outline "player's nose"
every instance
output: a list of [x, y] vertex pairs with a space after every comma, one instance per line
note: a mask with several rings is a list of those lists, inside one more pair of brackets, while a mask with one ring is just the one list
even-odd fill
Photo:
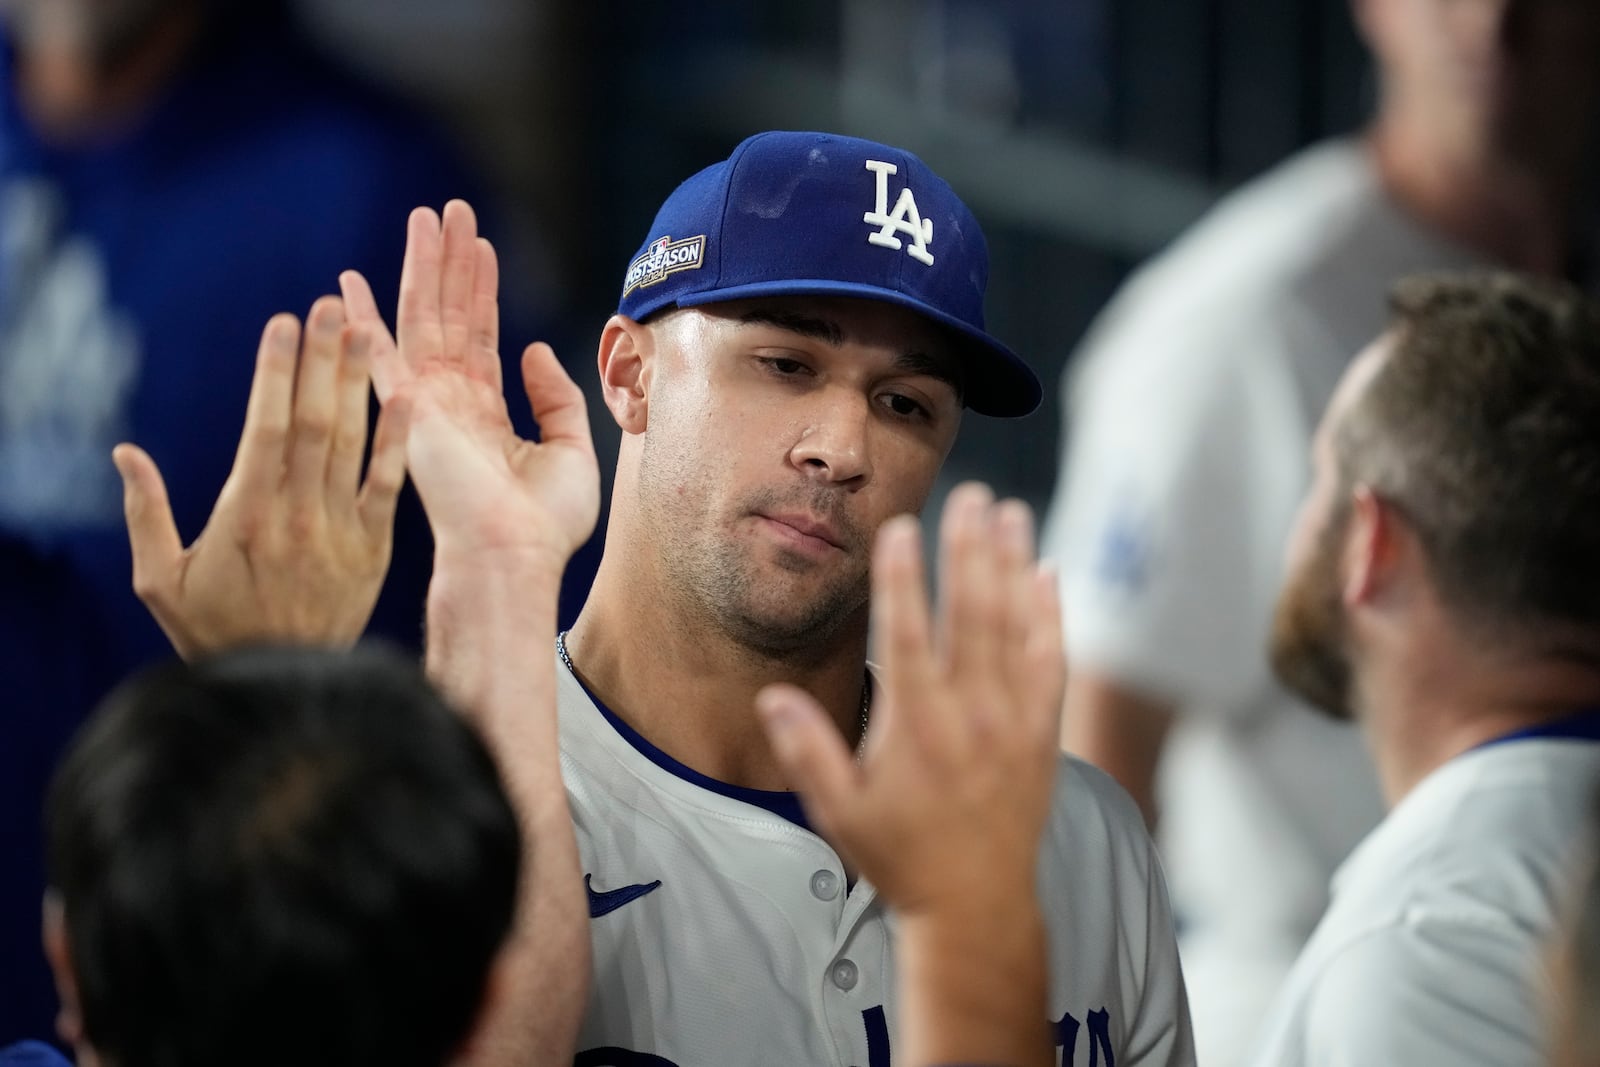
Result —
[[790, 452], [791, 462], [811, 479], [853, 489], [859, 488], [870, 482], [872, 471], [869, 444], [870, 411], [868, 398], [854, 390], [831, 389], [824, 391], [810, 411]]

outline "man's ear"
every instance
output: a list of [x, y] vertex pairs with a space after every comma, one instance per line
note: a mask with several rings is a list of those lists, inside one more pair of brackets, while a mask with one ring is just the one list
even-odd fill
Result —
[[648, 423], [649, 382], [656, 353], [654, 335], [649, 328], [626, 316], [613, 315], [604, 326], [597, 357], [600, 382], [606, 404], [620, 428], [627, 434], [644, 433]]
[[76, 972], [71, 960], [70, 945], [63, 904], [59, 893], [52, 889], [45, 893], [42, 906], [42, 943], [47, 962], [52, 972], [60, 1006], [56, 1022], [57, 1034], [63, 1042], [75, 1048], [82, 1048], [85, 1043], [80, 1000]]
[[1354, 488], [1349, 504], [1351, 511], [1347, 526], [1343, 553], [1344, 573], [1342, 595], [1346, 607], [1372, 602], [1391, 582], [1400, 551], [1398, 517], [1392, 507], [1367, 486], [1361, 485]]

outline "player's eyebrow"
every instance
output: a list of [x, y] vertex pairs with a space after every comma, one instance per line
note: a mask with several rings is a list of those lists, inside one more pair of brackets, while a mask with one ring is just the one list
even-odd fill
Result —
[[896, 369], [913, 374], [927, 376], [944, 383], [954, 391], [958, 404], [964, 401], [964, 376], [953, 360], [918, 351], [909, 351], [897, 357], [894, 364]]
[[[791, 312], [772, 307], [757, 307], [740, 316], [740, 323], [766, 325], [822, 341], [837, 347], [844, 343], [845, 333], [841, 326], [833, 320]], [[914, 350], [902, 353], [896, 357], [894, 366], [897, 371], [930, 377], [947, 385], [955, 392], [958, 403], [964, 403], [964, 378], [957, 361]]]
[[740, 322], [746, 324], [763, 324], [811, 338], [824, 341], [834, 346], [842, 345], [844, 341], [844, 332], [837, 322], [817, 317], [802, 315], [773, 308], [755, 308], [741, 316]]

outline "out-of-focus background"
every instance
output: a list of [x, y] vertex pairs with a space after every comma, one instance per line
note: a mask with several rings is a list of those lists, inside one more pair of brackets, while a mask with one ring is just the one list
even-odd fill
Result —
[[624, 269], [662, 198], [684, 177], [721, 158], [746, 134], [766, 128], [823, 129], [891, 142], [917, 152], [970, 203], [986, 230], [993, 262], [988, 307], [992, 329], [1027, 358], [1046, 382], [1046, 405], [1032, 418], [1012, 422], [969, 416], [945, 480], [979, 477], [1043, 506], [1054, 480], [1059, 374], [1081, 332], [1131, 266], [1160, 248], [1226, 190], [1322, 135], [1356, 128], [1372, 102], [1370, 65], [1355, 33], [1347, 0], [1060, 0], [864, 0], [670, 4], [503, 0], [297, 0], [297, 8], [313, 31], [356, 67], [417, 100], [440, 119], [487, 173], [524, 239], [540, 242], [542, 280], [556, 284], [573, 327], [566, 359], [587, 366]]

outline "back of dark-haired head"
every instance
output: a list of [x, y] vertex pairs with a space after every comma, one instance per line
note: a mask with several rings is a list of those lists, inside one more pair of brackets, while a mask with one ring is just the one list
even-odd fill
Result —
[[488, 970], [513, 921], [520, 852], [518, 827], [488, 752], [473, 731], [440, 700], [413, 665], [381, 649], [339, 653], [264, 648], [189, 666], [174, 664], [142, 674], [114, 691], [75, 742], [50, 788], [47, 831], [51, 885], [61, 895], [86, 1039], [118, 1067], [260, 1067], [310, 1064], [438, 1067], [462, 1043], [482, 1003]]
[[1342, 418], [1335, 437], [1341, 474], [1347, 484], [1366, 484], [1399, 510], [1421, 538], [1439, 594], [1452, 610], [1488, 631], [1542, 637], [1600, 635], [1600, 570], [1592, 565], [1600, 534], [1600, 308], [1570, 286], [1503, 273], [1426, 275], [1405, 279], [1392, 289], [1392, 345], [1372, 381]]

